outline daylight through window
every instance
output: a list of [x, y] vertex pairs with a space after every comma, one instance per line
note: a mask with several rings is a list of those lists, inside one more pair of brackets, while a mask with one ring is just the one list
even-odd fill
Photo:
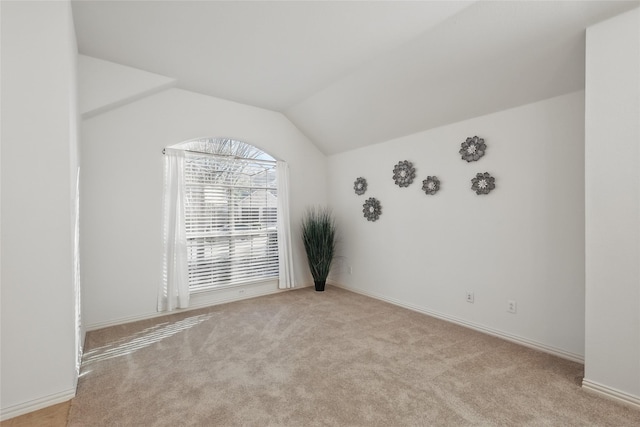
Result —
[[278, 277], [277, 208], [278, 191], [277, 186], [276, 160], [255, 147], [238, 141], [226, 139], [204, 139], [189, 142], [172, 147], [185, 150], [185, 219], [189, 284], [190, 292], [194, 292]]

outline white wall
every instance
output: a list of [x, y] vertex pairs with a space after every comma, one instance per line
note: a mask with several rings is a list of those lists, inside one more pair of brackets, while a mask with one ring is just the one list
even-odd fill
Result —
[[636, 9], [589, 28], [587, 32], [586, 73], [586, 335], [585, 387], [621, 397], [640, 406], [640, 11]]
[[[336, 212], [342, 236], [341, 255], [332, 280], [347, 287], [547, 350], [575, 360], [582, 360], [584, 344], [584, 92], [571, 94], [476, 118], [330, 157], [328, 165], [330, 204]], [[486, 155], [477, 162], [467, 163], [458, 154], [461, 142], [474, 134], [484, 138], [488, 146]], [[393, 167], [400, 160], [412, 161], [417, 170], [417, 180], [407, 188], [396, 187], [392, 178]], [[497, 188], [488, 195], [478, 196], [470, 188], [475, 173], [489, 171], [496, 179]], [[377, 197], [382, 203], [382, 214], [378, 222], [367, 222], [362, 213], [362, 205], [368, 197]], [[422, 181], [429, 175], [439, 176], [442, 188], [434, 197], [421, 192]], [[369, 188], [363, 196], [354, 195], [353, 184], [359, 175], [367, 179]], [[507, 300], [517, 301], [517, 315], [506, 312]], [[475, 292], [475, 304], [464, 301], [466, 290]]]
[[2, 82], [2, 168], [1, 253], [2, 257], [1, 348], [1, 412], [4, 419], [69, 399], [75, 394], [77, 345], [74, 267], [75, 180], [77, 171], [76, 45], [70, 3], [61, 2], [2, 2]]
[[[304, 285], [312, 283], [297, 234], [300, 216], [308, 204], [326, 204], [326, 158], [281, 114], [177, 89], [170, 89], [84, 121], [82, 135], [82, 216], [81, 220], [83, 297], [87, 325], [93, 328], [151, 316], [156, 313], [157, 293], [162, 271], [161, 206], [162, 202], [163, 148], [193, 138], [210, 136], [231, 137], [254, 145], [290, 164], [292, 223], [295, 251], [295, 269], [298, 281]], [[217, 295], [218, 301], [239, 298], [238, 290], [230, 290]], [[247, 290], [242, 296], [265, 291], [261, 288]]]

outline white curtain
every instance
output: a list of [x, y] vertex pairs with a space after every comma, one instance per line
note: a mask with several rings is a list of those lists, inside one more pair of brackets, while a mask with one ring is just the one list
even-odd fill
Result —
[[293, 263], [291, 237], [289, 209], [289, 173], [288, 164], [283, 161], [277, 161], [277, 179], [278, 187], [277, 210], [278, 247], [279, 265], [279, 288], [283, 289], [295, 287]]
[[181, 150], [165, 149], [164, 174], [163, 219], [164, 243], [163, 277], [158, 296], [158, 311], [171, 311], [177, 308], [187, 308], [189, 303], [189, 292], [187, 262], [186, 234], [184, 212], [185, 190], [184, 176], [185, 152]]

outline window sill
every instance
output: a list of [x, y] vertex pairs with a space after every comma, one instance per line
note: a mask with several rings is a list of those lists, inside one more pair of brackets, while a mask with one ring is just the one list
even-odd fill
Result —
[[275, 293], [281, 291], [278, 287], [278, 278], [271, 278], [273, 279], [262, 280], [248, 283], [219, 287], [212, 289], [200, 290], [192, 292], [190, 296], [190, 308], [204, 307], [214, 305]]

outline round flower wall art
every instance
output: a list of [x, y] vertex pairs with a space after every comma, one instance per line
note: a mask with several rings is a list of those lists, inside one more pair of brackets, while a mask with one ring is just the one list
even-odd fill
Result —
[[435, 176], [428, 176], [427, 179], [423, 180], [423, 185], [422, 190], [428, 195], [435, 195], [436, 193], [440, 188], [440, 180]]
[[461, 149], [459, 151], [462, 157], [462, 159], [468, 162], [475, 161], [479, 160], [485, 153], [486, 149], [486, 145], [483, 139], [476, 136], [471, 138], [467, 138], [461, 145]]
[[377, 199], [373, 198], [369, 198], [363, 205], [363, 213], [365, 218], [369, 221], [376, 221], [381, 214], [381, 207], [380, 203]]
[[495, 188], [495, 178], [490, 175], [488, 172], [476, 174], [476, 177], [471, 180], [472, 184], [471, 188], [475, 191], [477, 195], [487, 194]]
[[367, 184], [366, 179], [362, 177], [358, 177], [354, 183], [354, 189], [356, 194], [358, 195], [362, 195], [366, 192], [367, 188]]
[[393, 177], [395, 184], [401, 187], [408, 187], [413, 181], [415, 177], [415, 169], [410, 161], [401, 161], [394, 167], [393, 172]]

